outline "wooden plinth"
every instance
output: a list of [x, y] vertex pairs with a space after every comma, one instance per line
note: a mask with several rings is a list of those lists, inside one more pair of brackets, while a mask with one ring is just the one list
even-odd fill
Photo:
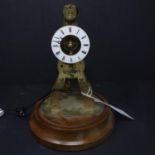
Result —
[[75, 117], [63, 118], [58, 118], [60, 119], [55, 118], [51, 119], [52, 118], [47, 118], [40, 110], [40, 105], [41, 101], [36, 104], [36, 105], [32, 114], [29, 122], [31, 130], [34, 136], [39, 143], [44, 146], [50, 148], [63, 151], [77, 151], [87, 149], [101, 142], [107, 138], [107, 137], [111, 132], [114, 126], [114, 116], [110, 108], [106, 106], [101, 114], [97, 116], [86, 117], [82, 118]]

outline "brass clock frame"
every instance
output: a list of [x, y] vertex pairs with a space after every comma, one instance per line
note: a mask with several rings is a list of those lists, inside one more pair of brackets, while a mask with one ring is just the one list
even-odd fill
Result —
[[[87, 149], [97, 144], [106, 139], [111, 132], [114, 126], [114, 116], [110, 108], [104, 105], [97, 105], [93, 100], [93, 99], [82, 95], [81, 92], [88, 93], [88, 89], [92, 93], [92, 88], [90, 82], [88, 81], [84, 72], [85, 68], [84, 60], [74, 64], [68, 64], [58, 61], [57, 67], [58, 69], [58, 76], [53, 86], [50, 94], [37, 102], [31, 115], [30, 122], [29, 122], [32, 133], [38, 142], [46, 147], [63, 151], [77, 151]], [[68, 4], [64, 6], [63, 12], [64, 20], [64, 25], [77, 25], [77, 18], [79, 14], [78, 8], [74, 5]], [[75, 105], [76, 106], [82, 102], [83, 106], [79, 112], [78, 110], [79, 115], [72, 115], [64, 116], [62, 112], [62, 104], [66, 104], [62, 98], [68, 96], [69, 98], [71, 94], [71, 99], [76, 96], [77, 100], [73, 105], [69, 105], [73, 110]], [[79, 87], [79, 91], [71, 90], [71, 80], [77, 80]], [[107, 102], [103, 96], [93, 92], [93, 94], [102, 100]], [[98, 114], [95, 114], [97, 110]]]

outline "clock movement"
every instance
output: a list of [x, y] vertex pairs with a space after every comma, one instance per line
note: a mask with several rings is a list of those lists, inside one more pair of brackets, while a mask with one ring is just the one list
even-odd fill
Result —
[[[64, 5], [63, 13], [64, 25], [57, 30], [54, 34], [51, 40], [51, 45], [52, 51], [55, 56], [58, 60], [58, 75], [54, 83], [51, 91], [49, 95], [43, 98], [37, 102], [31, 115], [30, 122], [29, 122], [32, 133], [38, 142], [46, 147], [55, 149], [59, 150], [70, 151], [76, 151], [86, 149], [91, 147], [101, 142], [106, 139], [111, 132], [114, 126], [114, 116], [112, 112], [110, 107], [106, 106], [108, 103], [102, 95], [97, 93], [93, 91], [90, 83], [87, 78], [85, 74], [85, 66], [84, 59], [87, 55], [89, 51], [90, 47], [90, 41], [88, 36], [86, 32], [81, 28], [77, 24], [77, 19], [79, 14], [79, 10], [76, 6], [71, 4]], [[105, 102], [105, 105], [97, 101], [101, 100]]]

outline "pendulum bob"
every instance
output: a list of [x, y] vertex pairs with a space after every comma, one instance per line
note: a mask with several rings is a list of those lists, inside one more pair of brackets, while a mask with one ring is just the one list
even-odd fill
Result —
[[[30, 127], [33, 134], [37, 141], [42, 145], [49, 148], [65, 151], [77, 151], [86, 149], [96, 145], [106, 139], [111, 132], [114, 126], [114, 116], [110, 108], [101, 103], [97, 103], [92, 99], [81, 94], [81, 91], [86, 93], [86, 89], [91, 88], [90, 84], [87, 80], [84, 73], [84, 61], [70, 66], [61, 62], [58, 63], [58, 69], [59, 73], [57, 78], [53, 86], [52, 92], [46, 97], [37, 102], [33, 112], [30, 119]], [[79, 90], [74, 90], [76, 89], [71, 90], [69, 79], [73, 79], [76, 78], [79, 84]], [[94, 96], [98, 98], [107, 102], [103, 96], [93, 93]]]

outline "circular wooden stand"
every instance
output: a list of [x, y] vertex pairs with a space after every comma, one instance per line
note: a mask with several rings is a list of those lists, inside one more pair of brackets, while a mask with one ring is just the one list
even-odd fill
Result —
[[114, 126], [114, 116], [110, 108], [106, 106], [101, 114], [96, 116], [82, 117], [84, 118], [78, 117], [72, 117], [52, 118], [52, 119], [47, 117], [40, 111], [40, 107], [41, 101], [39, 101], [34, 108], [34, 110], [31, 116], [29, 124], [33, 134], [37, 141], [42, 145], [46, 147], [58, 150], [65, 151], [77, 151], [86, 149], [95, 145], [101, 142], [106, 139], [108, 135], [110, 135], [111, 132]]

